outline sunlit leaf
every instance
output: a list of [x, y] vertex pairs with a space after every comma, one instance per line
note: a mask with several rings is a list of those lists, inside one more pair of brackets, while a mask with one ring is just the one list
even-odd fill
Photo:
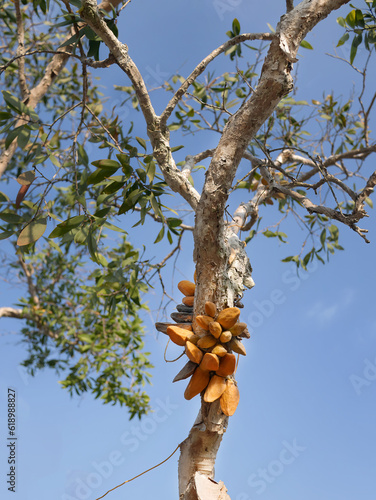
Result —
[[30, 185], [34, 181], [36, 174], [35, 176], [35, 171], [28, 171], [24, 172], [17, 177], [17, 182], [22, 185]]
[[46, 229], [47, 225], [47, 218], [42, 218], [30, 222], [21, 232], [17, 240], [17, 246], [23, 246], [31, 244], [37, 241], [44, 233]]
[[135, 137], [137, 141], [145, 150], [145, 151], [147, 150], [146, 141], [142, 138], [135, 136], [137, 137]]

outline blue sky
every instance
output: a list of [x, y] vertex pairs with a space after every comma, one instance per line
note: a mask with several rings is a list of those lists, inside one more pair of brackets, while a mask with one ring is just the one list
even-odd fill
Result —
[[[216, 478], [224, 481], [233, 500], [374, 500], [376, 360], [376, 320], [373, 310], [375, 271], [376, 220], [371, 210], [371, 217], [360, 224], [369, 229], [369, 245], [347, 227], [340, 228], [343, 251], [333, 256], [328, 265], [312, 265], [308, 273], [297, 276], [294, 267], [280, 260], [299, 251], [302, 232], [289, 224], [289, 244], [283, 245], [261, 236], [249, 244], [248, 252], [254, 271], [255, 289], [246, 293], [241, 318], [249, 324], [252, 336], [246, 343], [248, 355], [240, 361], [237, 376], [241, 397], [239, 406], [224, 437], [217, 459]], [[58, 385], [54, 373], [46, 371], [31, 379], [19, 365], [26, 355], [18, 334], [20, 324], [14, 320], [0, 320], [0, 451], [1, 497], [25, 500], [94, 500], [111, 488], [165, 459], [187, 435], [199, 409], [199, 400], [184, 401], [185, 382], [171, 383], [183, 362], [166, 363], [162, 360], [167, 338], [154, 330], [160, 296], [157, 291], [148, 297], [151, 312], [145, 315], [147, 349], [152, 352], [153, 384], [149, 389], [154, 412], [139, 421], [129, 421], [125, 409], [102, 405], [89, 396], [71, 399]], [[261, 3], [236, 0], [226, 2], [204, 1], [159, 3], [133, 0], [121, 15], [120, 36], [129, 46], [131, 56], [144, 74], [150, 74], [149, 84], [162, 73], [165, 80], [178, 68], [185, 75], [210, 51], [224, 41], [234, 16], [240, 20], [242, 31], [268, 31], [266, 23], [276, 25], [284, 3], [271, 0]], [[307, 37], [315, 51], [302, 50], [299, 65], [299, 96], [308, 100], [320, 98], [323, 92], [334, 89], [345, 98], [358, 81], [346, 65], [327, 56], [342, 33], [335, 21], [338, 11]], [[167, 463], [108, 495], [107, 499], [156, 498], [177, 498], [177, 452]], [[17, 390], [17, 494], [11, 494], [5, 488], [6, 460], [6, 396], [8, 386]], [[193, 279], [192, 238], [186, 234], [184, 249], [173, 278], [170, 271], [166, 281], [177, 302], [182, 298], [175, 286], [180, 279]], [[111, 90], [112, 84], [127, 85], [125, 77], [116, 69], [109, 77], [102, 69], [97, 74], [108, 89], [111, 106], [119, 96]], [[0, 305], [15, 303], [23, 291], [3, 281], [0, 291]], [[217, 138], [187, 138], [188, 155], [214, 146]], [[135, 233], [140, 245], [147, 242], [149, 248], [157, 230], [154, 226], [148, 235], [144, 228]], [[159, 112], [166, 98], [155, 93], [156, 107]], [[166, 253], [166, 248], [159, 244], [154, 250], [157, 259]], [[178, 350], [170, 347], [167, 355], [172, 358]], [[167, 312], [175, 310], [171, 303]], [[346, 46], [340, 54], [346, 56]], [[142, 132], [140, 121], [136, 126]]]

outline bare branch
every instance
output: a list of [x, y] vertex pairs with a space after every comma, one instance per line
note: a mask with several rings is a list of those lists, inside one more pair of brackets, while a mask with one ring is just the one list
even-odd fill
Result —
[[83, 0], [81, 8], [79, 12], [81, 17], [90, 27], [103, 41], [109, 49], [119, 66], [127, 75], [130, 79], [132, 83], [137, 96], [148, 127], [155, 127], [156, 116], [144, 81], [137, 67], [129, 56], [127, 45], [120, 42], [105, 22], [99, 12], [96, 0]]
[[293, 0], [286, 0], [286, 11], [287, 13], [291, 11], [291, 9], [292, 11], [294, 7], [293, 3]]
[[87, 65], [93, 68], [105, 68], [109, 67], [115, 63], [117, 62], [111, 53], [105, 60], [97, 61], [94, 60], [90, 58], [86, 60]]
[[21, 56], [18, 62], [18, 79], [20, 87], [22, 98], [24, 99], [28, 96], [29, 92], [25, 75], [25, 70], [24, 59], [21, 57], [24, 53], [24, 24], [22, 16], [22, 12], [20, 6], [20, 0], [15, 0], [16, 19], [17, 25], [17, 37], [18, 39], [17, 56]]
[[166, 107], [161, 116], [161, 125], [165, 126], [168, 120], [177, 104], [184, 95], [189, 87], [214, 59], [231, 47], [247, 40], [265, 40], [270, 41], [273, 39], [274, 35], [270, 33], [249, 33], [245, 34], [239, 35], [229, 40], [216, 49], [212, 52], [200, 62], [176, 92]]
[[192, 155], [187, 155], [185, 159], [185, 163], [182, 170], [182, 175], [183, 175], [188, 179], [191, 174], [192, 168], [194, 167], [195, 161], [195, 157], [191, 156]]
[[119, 11], [119, 15], [120, 13], [131, 1], [132, 0], [127, 0], [122, 6]]
[[198, 193], [189, 182], [177, 167], [173, 159], [169, 142], [169, 131], [161, 123], [153, 108], [145, 83], [137, 67], [128, 54], [128, 47], [119, 41], [101, 17], [98, 10], [96, 0], [83, 0], [80, 12], [82, 19], [86, 21], [92, 30], [102, 39], [109, 49], [119, 66], [127, 75], [131, 81], [136, 94], [147, 125], [147, 132], [151, 141], [154, 155], [157, 160], [166, 181], [172, 190], [179, 193], [191, 206], [195, 210], [200, 197]]
[[[364, 236], [369, 230], [359, 228], [356, 224], [361, 218], [368, 216], [363, 208], [363, 204], [356, 210], [355, 206], [352, 214], [343, 214], [342, 212], [323, 206], [315, 204], [305, 196], [292, 190], [283, 186], [278, 186], [277, 189], [301, 204], [306, 208], [309, 213], [316, 213], [321, 214], [338, 221], [348, 226], [357, 233], [369, 244], [369, 240]], [[376, 173], [374, 180], [376, 183]]]
[[373, 191], [376, 184], [376, 170], [369, 178], [365, 186], [358, 195], [355, 204], [353, 211], [353, 213], [355, 213], [360, 212], [364, 210], [363, 208], [365, 200]]
[[38, 306], [40, 302], [39, 300], [38, 293], [37, 289], [33, 282], [32, 275], [32, 273], [28, 266], [19, 253], [18, 256], [18, 260], [21, 266], [26, 278], [28, 286], [29, 293], [35, 305]]
[[21, 309], [17, 309], [10, 307], [0, 307], [0, 318], [3, 317], [13, 318], [20, 319], [30, 319], [29, 315], [28, 315]]
[[365, 148], [348, 151], [344, 153], [333, 155], [327, 158], [322, 164], [326, 167], [333, 165], [341, 160], [345, 159], [349, 159], [362, 160], [366, 159], [371, 153], [376, 152], [376, 144]]

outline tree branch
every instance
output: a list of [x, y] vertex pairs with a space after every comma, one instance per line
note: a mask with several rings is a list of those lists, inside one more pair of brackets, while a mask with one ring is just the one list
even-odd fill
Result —
[[98, 10], [96, 0], [83, 0], [80, 12], [82, 19], [86, 21], [92, 30], [102, 39], [109, 49], [119, 66], [127, 75], [131, 81], [136, 94], [147, 125], [147, 132], [152, 144], [154, 155], [165, 179], [170, 188], [181, 195], [190, 205], [195, 211], [200, 196], [187, 179], [177, 167], [172, 156], [169, 140], [169, 130], [161, 124], [160, 119], [156, 114], [151, 103], [150, 97], [143, 79], [137, 67], [128, 54], [128, 48], [118, 40], [101, 17]]
[[[238, 166], [249, 143], [265, 121], [273, 112], [280, 100], [290, 92], [293, 86], [290, 63], [294, 61], [301, 42], [312, 28], [333, 11], [349, 0], [303, 0], [298, 6], [281, 18], [265, 59], [259, 82], [253, 94], [227, 122], [207, 172], [204, 186], [196, 214], [196, 225], [194, 233], [198, 282], [206, 285], [196, 287], [195, 314], [203, 314], [202, 307], [207, 299], [221, 305], [230, 305], [231, 295], [223, 296], [224, 291], [229, 289], [226, 274], [228, 251], [225, 244], [225, 229], [223, 217], [228, 195]], [[218, 249], [214, 258], [212, 248]]]
[[292, 11], [294, 7], [293, 3], [293, 0], [286, 0], [286, 11], [287, 13], [291, 11], [291, 9]]
[[11, 307], [0, 307], [0, 318], [3, 317], [21, 319], [31, 319], [31, 316], [25, 313], [22, 309], [18, 309]]
[[167, 105], [161, 116], [161, 125], [165, 126], [168, 120], [177, 104], [184, 95], [189, 87], [206, 68], [211, 61], [231, 47], [247, 40], [264, 40], [271, 41], [275, 35], [268, 33], [251, 33], [239, 35], [229, 40], [216, 49], [212, 52], [200, 62], [188, 77], [181, 85]]
[[37, 289], [34, 284], [32, 278], [32, 273], [20, 254], [18, 254], [18, 259], [26, 278], [28, 286], [29, 293], [36, 307], [40, 303], [39, 299]]
[[[19, 0], [15, 0], [16, 19], [17, 25], [17, 31], [18, 45], [16, 53], [18, 57], [24, 55], [24, 24]], [[28, 96], [29, 92], [25, 75], [25, 70], [24, 59], [25, 58], [21, 57], [18, 62], [18, 81], [19, 81], [22, 98], [24, 99]]]
[[120, 42], [105, 22], [99, 12], [98, 5], [96, 0], [83, 0], [81, 9], [79, 11], [81, 17], [90, 27], [103, 41], [109, 49], [116, 62], [119, 66], [127, 75], [130, 79], [132, 83], [137, 96], [148, 127], [154, 125], [156, 118], [156, 114], [154, 110], [144, 81], [137, 67], [129, 56], [127, 45]]

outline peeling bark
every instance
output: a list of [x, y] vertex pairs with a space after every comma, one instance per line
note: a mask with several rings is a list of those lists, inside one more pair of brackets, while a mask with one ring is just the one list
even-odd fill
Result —
[[202, 401], [202, 405], [199, 413], [187, 439], [180, 446], [181, 454], [179, 460], [179, 499], [184, 500], [203, 499], [208, 500], [212, 498], [229, 498], [227, 495], [222, 497], [216, 496], [202, 496], [205, 492], [209, 493], [210, 491], [219, 493], [220, 489], [215, 484], [212, 480], [214, 479], [214, 466], [216, 457], [223, 435], [226, 430], [228, 422], [228, 418], [221, 412], [220, 408], [219, 401], [210, 404]]

